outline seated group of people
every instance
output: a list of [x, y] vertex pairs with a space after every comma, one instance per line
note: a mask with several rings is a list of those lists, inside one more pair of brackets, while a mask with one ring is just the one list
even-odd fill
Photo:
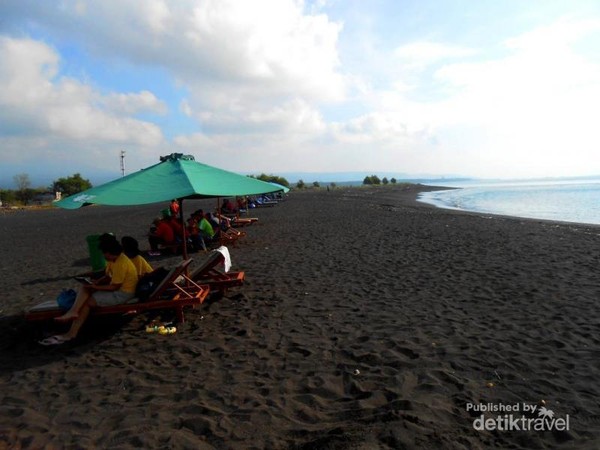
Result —
[[[209, 212], [204, 213], [204, 211], [200, 209], [191, 214], [187, 220], [186, 229], [186, 236], [189, 250], [194, 251], [207, 250], [207, 244], [214, 242], [218, 242], [219, 234], [230, 227], [230, 219], [223, 216], [220, 218]], [[171, 211], [164, 210], [162, 216], [155, 219], [149, 233], [148, 238], [150, 249], [149, 255], [153, 256], [157, 256], [161, 254], [159, 247], [161, 246], [175, 253], [180, 247], [184, 240], [183, 225], [179, 217], [173, 215]]]
[[248, 197], [236, 197], [236, 205], [229, 199], [224, 199], [220, 209], [221, 214], [230, 215], [235, 215], [240, 212], [247, 210], [248, 204]]
[[94, 280], [89, 284], [83, 284], [79, 290], [73, 306], [66, 312], [54, 320], [61, 322], [71, 322], [71, 326], [67, 333], [60, 335], [53, 336], [41, 342], [45, 345], [54, 345], [63, 343], [75, 338], [84, 322], [88, 318], [91, 308], [98, 306], [111, 306], [126, 303], [135, 297], [138, 280], [145, 275], [153, 272], [153, 268], [140, 254], [138, 243], [134, 238], [127, 236], [118, 241], [116, 237], [110, 234], [105, 234], [100, 237], [99, 248], [107, 261], [106, 267], [103, 276]]
[[159, 246], [162, 245], [174, 249], [182, 242], [183, 230], [180, 220], [176, 216], [172, 216], [163, 212], [162, 217], [158, 217], [154, 219], [148, 235], [148, 239], [150, 250], [149, 255], [154, 256], [160, 255]]
[[254, 208], [266, 204], [273, 204], [282, 200], [283, 198], [281, 193], [277, 193], [273, 194], [265, 194], [257, 196], [236, 197], [236, 205], [229, 199], [224, 199], [220, 209], [221, 214], [228, 215], [235, 215], [240, 212], [246, 212], [250, 208]]
[[192, 251], [198, 251], [202, 250], [207, 251], [207, 244], [220, 244], [221, 234], [226, 235], [233, 232], [232, 223], [232, 219], [222, 215], [218, 216], [210, 212], [205, 213], [200, 209], [190, 215], [187, 228], [188, 236], [188, 243], [190, 244]]

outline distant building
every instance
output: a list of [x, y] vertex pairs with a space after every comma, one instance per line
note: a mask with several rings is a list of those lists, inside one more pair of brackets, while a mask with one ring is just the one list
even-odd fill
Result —
[[50, 205], [55, 199], [55, 194], [53, 193], [44, 193], [42, 194], [38, 194], [33, 197], [31, 203], [37, 205]]

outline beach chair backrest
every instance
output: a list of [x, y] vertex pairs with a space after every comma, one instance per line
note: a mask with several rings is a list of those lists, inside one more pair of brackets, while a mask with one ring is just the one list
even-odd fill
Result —
[[190, 277], [193, 281], [200, 277], [205, 273], [209, 271], [215, 267], [223, 261], [223, 255], [219, 252], [214, 249], [201, 266], [194, 270]]
[[192, 258], [183, 261], [169, 271], [167, 275], [155, 289], [149, 297], [149, 301], [160, 298], [162, 294], [177, 278], [183, 274], [189, 265], [192, 261]]

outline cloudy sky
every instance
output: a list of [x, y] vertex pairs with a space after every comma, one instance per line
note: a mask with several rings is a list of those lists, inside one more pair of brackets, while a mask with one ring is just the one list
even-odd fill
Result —
[[89, 179], [120, 175], [120, 152], [124, 150], [127, 173], [158, 162], [158, 156], [176, 152], [194, 155], [197, 160], [241, 173], [348, 172], [508, 177], [600, 175], [598, 119], [600, 110], [600, 2], [594, 0], [194, 0], [63, 0], [57, 1], [3, 0], [0, 6], [0, 186], [10, 187], [14, 174], [26, 173], [51, 180], [78, 172]]

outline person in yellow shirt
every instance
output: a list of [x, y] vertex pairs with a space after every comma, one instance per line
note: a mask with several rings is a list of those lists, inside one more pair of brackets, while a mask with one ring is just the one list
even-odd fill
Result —
[[53, 336], [41, 342], [45, 345], [52, 345], [61, 344], [75, 338], [81, 327], [88, 317], [91, 308], [98, 306], [109, 306], [126, 303], [134, 297], [137, 283], [139, 278], [136, 268], [132, 262], [123, 252], [122, 245], [115, 239], [101, 241], [99, 247], [107, 261], [105, 276], [89, 285], [82, 286], [72, 307], [64, 314], [54, 319], [60, 322], [73, 322], [68, 332], [62, 335]]
[[130, 236], [125, 236], [121, 238], [121, 244], [123, 248], [123, 252], [133, 263], [136, 269], [139, 278], [141, 278], [148, 273], [152, 273], [154, 269], [152, 267], [141, 254], [139, 247], [138, 241], [134, 238]]

